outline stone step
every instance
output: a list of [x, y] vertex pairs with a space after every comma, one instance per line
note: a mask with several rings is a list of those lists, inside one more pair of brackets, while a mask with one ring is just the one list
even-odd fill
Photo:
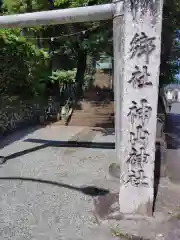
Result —
[[99, 106], [98, 106], [95, 104], [84, 102], [82, 105], [82, 110], [75, 110], [68, 125], [73, 126], [87, 126], [92, 127], [104, 125], [104, 124], [114, 127], [114, 123], [113, 125], [114, 119], [114, 107], [113, 103], [102, 105], [104, 104], [99, 104]]
[[[79, 103], [81, 109], [75, 110], [77, 109], [74, 110], [68, 125], [73, 126], [87, 126], [91, 127], [100, 126], [104, 124], [108, 124], [109, 127], [114, 127], [114, 104], [113, 102], [105, 103], [90, 102], [86, 101], [83, 101]], [[65, 125], [63, 121], [62, 120], [55, 123], [57, 125]]]
[[73, 114], [71, 120], [73, 119], [82, 118], [86, 119], [84, 118], [89, 119], [102, 119], [100, 120], [105, 119], [113, 119], [114, 117], [109, 114], [110, 115], [102, 116], [97, 116], [86, 114]]

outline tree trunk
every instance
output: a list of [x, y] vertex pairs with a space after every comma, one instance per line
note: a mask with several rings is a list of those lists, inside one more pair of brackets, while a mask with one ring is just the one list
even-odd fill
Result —
[[26, 12], [32, 12], [32, 1], [31, 0], [27, 0], [26, 3]]
[[0, 0], [0, 14], [4, 13], [3, 12], [3, 8], [2, 10], [3, 4], [3, 0]]
[[77, 96], [80, 97], [83, 95], [83, 89], [84, 75], [86, 70], [87, 56], [87, 52], [81, 49], [78, 51], [77, 64], [77, 71], [76, 75], [77, 91]]

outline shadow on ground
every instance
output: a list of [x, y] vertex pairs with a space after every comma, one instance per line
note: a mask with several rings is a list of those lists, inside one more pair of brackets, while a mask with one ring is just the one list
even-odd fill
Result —
[[65, 188], [73, 190], [78, 191], [86, 195], [88, 195], [92, 197], [98, 196], [103, 195], [101, 196], [108, 194], [109, 192], [109, 190], [95, 187], [93, 186], [77, 187], [70, 185], [53, 181], [40, 179], [31, 178], [21, 177], [0, 177], [0, 180], [8, 180], [6, 181], [12, 180], [17, 181], [30, 182], [34, 182], [38, 183], [47, 184], [51, 185]]
[[17, 157], [23, 156], [23, 155], [27, 154], [43, 149], [47, 147], [55, 147], [74, 148], [84, 148], [103, 149], [115, 149], [115, 145], [114, 143], [102, 142], [89, 142], [65, 141], [55, 141], [51, 140], [35, 139], [28, 139], [24, 141], [27, 142], [42, 144], [42, 145], [34, 147], [21, 151], [11, 154], [7, 156], [1, 156], [2, 159], [1, 163], [6, 163], [6, 161], [13, 159]]
[[76, 141], [60, 141], [37, 139], [28, 139], [24, 141], [27, 142], [42, 144], [45, 144], [46, 148], [47, 146], [56, 147], [62, 147], [69, 148], [67, 147], [74, 148], [85, 148], [102, 149], [115, 149], [115, 145], [114, 143], [104, 142], [94, 142]]
[[20, 140], [26, 136], [27, 135], [34, 132], [34, 131], [38, 131], [37, 130], [44, 127], [44, 126], [37, 125], [39, 126], [32, 126], [24, 129], [20, 129], [18, 132], [18, 130], [13, 132], [14, 133], [10, 133], [5, 136], [3, 136], [0, 140], [0, 149], [3, 148], [8, 145], [16, 141]]
[[[89, 148], [108, 149], [115, 149], [115, 144], [113, 143], [100, 143], [94, 142], [96, 143], [83, 142], [69, 141], [71, 142], [65, 141], [53, 141], [38, 139], [27, 139], [26, 142], [41, 143], [42, 143], [42, 145], [11, 154], [3, 158], [5, 159], [4, 163], [7, 161], [26, 154], [43, 149], [47, 147], [85, 147]], [[101, 200], [106, 202], [107, 201], [108, 206], [112, 205], [111, 200], [107, 194], [109, 194], [109, 191], [106, 189], [99, 188], [92, 186], [81, 187], [77, 187], [66, 184], [48, 180], [30, 178], [22, 177], [0, 177], [0, 180], [9, 180], [35, 182], [54, 185], [55, 186], [62, 187], [81, 192], [84, 194], [94, 197], [99, 196], [105, 196], [105, 200], [103, 197]], [[155, 163], [154, 178], [155, 179], [154, 184], [154, 195], [153, 210], [154, 212], [158, 190], [160, 177], [161, 159], [160, 145], [157, 144], [156, 149]], [[115, 177], [120, 176], [120, 171], [119, 174]], [[115, 196], [115, 197], [117, 201], [117, 196]], [[98, 214], [102, 215], [102, 212]], [[106, 198], [106, 194], [107, 196], [107, 200]], [[105, 206], [107, 207], [106, 203]], [[105, 212], [104, 213], [106, 216]]]

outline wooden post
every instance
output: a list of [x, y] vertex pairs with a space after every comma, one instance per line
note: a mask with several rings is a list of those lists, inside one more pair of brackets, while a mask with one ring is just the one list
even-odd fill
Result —
[[115, 13], [113, 22], [114, 40], [114, 52], [115, 64], [114, 68], [115, 90], [116, 131], [116, 149], [121, 171], [120, 176], [120, 197], [119, 195], [120, 211], [124, 213], [150, 215], [152, 214], [152, 208], [154, 193], [154, 174], [155, 144], [156, 132], [158, 92], [159, 78], [160, 55], [161, 47], [161, 29], [163, 0], [125, 0], [123, 1], [115, 0]]

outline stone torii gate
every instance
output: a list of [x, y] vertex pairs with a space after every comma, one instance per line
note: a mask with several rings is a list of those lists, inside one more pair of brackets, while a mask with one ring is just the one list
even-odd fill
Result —
[[115, 100], [115, 117], [116, 144], [117, 160], [120, 164], [121, 173], [120, 174], [120, 190], [119, 201], [121, 213], [139, 214], [152, 215], [152, 208], [154, 192], [154, 169], [155, 153], [156, 121], [158, 94], [159, 74], [161, 43], [161, 33], [163, 0], [115, 0], [112, 4], [108, 4], [76, 8], [38, 12], [4, 16], [0, 16], [0, 28], [24, 27], [42, 25], [65, 24], [69, 23], [95, 21], [113, 19], [114, 57], [114, 78]]

